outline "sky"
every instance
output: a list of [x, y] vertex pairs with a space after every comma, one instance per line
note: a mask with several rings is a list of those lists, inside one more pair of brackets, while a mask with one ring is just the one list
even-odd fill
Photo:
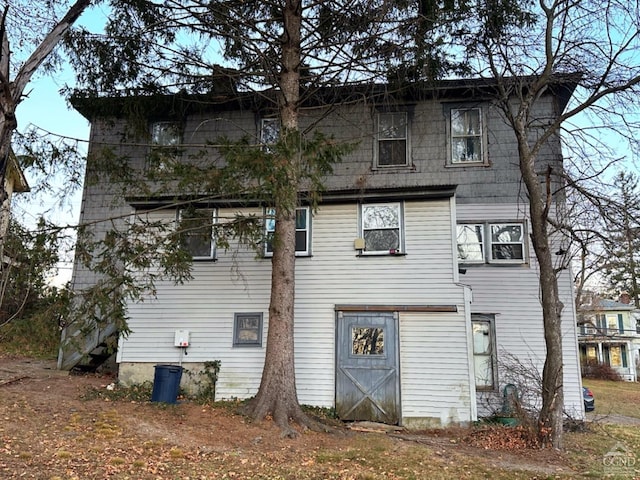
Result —
[[[25, 131], [33, 124], [56, 135], [78, 138], [87, 141], [89, 136], [89, 122], [69, 106], [59, 90], [68, 79], [59, 74], [56, 78], [46, 77], [41, 77], [30, 83], [27, 90], [29, 96], [19, 104], [16, 113], [19, 131]], [[11, 207], [14, 213], [25, 225], [34, 225], [38, 217], [54, 203], [52, 199], [40, 196], [36, 199], [29, 195], [22, 202], [18, 197]], [[77, 190], [64, 208], [57, 208], [47, 214], [48, 218], [56, 224], [73, 224], [78, 223], [82, 191]], [[68, 257], [66, 261], [61, 263], [57, 274], [53, 282], [56, 286], [62, 285], [71, 279], [71, 269], [72, 265]], [[35, 180], [29, 177], [29, 173], [25, 172], [30, 185], [34, 185]], [[86, 142], [82, 147], [86, 148]]]
[[[27, 131], [32, 124], [55, 135], [80, 139], [84, 141], [80, 147], [86, 151], [90, 128], [89, 122], [69, 105], [60, 91], [64, 86], [74, 84], [74, 75], [71, 69], [67, 67], [51, 75], [35, 74], [25, 90], [25, 97], [15, 110], [18, 123], [18, 130], [22, 132]], [[35, 196], [26, 194], [23, 199], [16, 198], [12, 205], [12, 212], [26, 225], [34, 225], [38, 217], [44, 212], [49, 210], [54, 200], [45, 196]], [[82, 193], [79, 188], [67, 202], [65, 206], [54, 209], [47, 214], [47, 218], [58, 225], [70, 225], [77, 224], [79, 220], [81, 197]], [[100, 30], [106, 15], [103, 7], [90, 9], [83, 14], [78, 22], [94, 31]], [[59, 271], [52, 283], [62, 285], [71, 279], [72, 262], [68, 253], [66, 260], [59, 265]], [[26, 172], [27, 179], [33, 188], [35, 180]]]

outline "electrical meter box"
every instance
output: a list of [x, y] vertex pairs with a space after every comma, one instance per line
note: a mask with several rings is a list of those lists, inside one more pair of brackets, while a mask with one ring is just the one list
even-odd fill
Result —
[[179, 347], [188, 347], [189, 345], [189, 340], [190, 332], [186, 330], [175, 330], [174, 346]]

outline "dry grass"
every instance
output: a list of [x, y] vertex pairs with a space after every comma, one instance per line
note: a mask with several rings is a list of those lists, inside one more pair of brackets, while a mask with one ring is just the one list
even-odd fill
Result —
[[627, 416], [636, 418], [640, 418], [640, 383], [636, 382], [626, 382], [622, 381], [618, 382], [602, 380], [584, 379], [584, 385], [589, 387], [592, 391], [595, 397], [597, 417], [605, 416], [614, 414]]
[[[491, 437], [476, 434], [474, 443], [464, 441], [472, 432], [488, 434], [486, 425], [471, 430], [464, 428], [392, 434], [353, 432], [343, 435], [331, 435], [305, 431], [296, 439], [281, 438], [280, 433], [270, 422], [253, 423], [238, 415], [227, 405], [200, 405], [187, 401], [171, 406], [152, 404], [147, 400], [82, 396], [89, 386], [104, 389], [112, 378], [63, 376], [62, 372], [43, 370], [39, 375], [34, 366], [24, 380], [4, 385], [0, 396], [0, 478], [83, 479], [102, 478], [148, 480], [202, 479], [367, 480], [499, 479], [640, 478], [640, 471], [626, 472], [626, 476], [607, 477], [602, 458], [617, 444], [622, 444], [632, 452], [637, 452], [640, 470], [640, 428], [595, 422], [583, 433], [566, 433], [565, 451], [531, 449], [513, 443], [514, 429], [495, 426]], [[617, 382], [587, 382], [596, 395], [597, 412], [620, 410], [640, 418], [640, 385]], [[24, 369], [32, 363], [0, 363], [0, 370]]]

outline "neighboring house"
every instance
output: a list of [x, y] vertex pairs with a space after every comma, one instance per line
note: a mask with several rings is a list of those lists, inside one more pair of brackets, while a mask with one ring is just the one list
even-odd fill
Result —
[[[446, 81], [436, 88], [416, 88], [400, 96], [377, 85], [334, 106], [306, 105], [300, 121], [343, 140], [360, 139], [359, 147], [336, 165], [316, 211], [303, 203], [298, 210], [295, 317], [296, 380], [300, 403], [335, 408], [343, 420], [369, 419], [416, 428], [470, 422], [499, 408], [505, 383], [500, 364], [505, 352], [542, 370], [545, 354], [537, 265], [529, 237], [528, 209], [518, 167], [517, 144], [513, 134], [491, 102], [491, 80], [472, 81]], [[239, 212], [266, 216], [266, 234], [272, 229], [269, 204], [238, 203], [237, 199], [212, 199], [191, 202], [199, 235], [187, 243], [194, 259], [192, 280], [180, 286], [168, 281], [158, 284], [156, 298], [128, 305], [130, 334], [120, 340], [117, 355], [120, 382], [128, 384], [154, 379], [154, 364], [179, 363], [192, 370], [211, 360], [221, 360], [216, 399], [252, 397], [259, 387], [265, 352], [271, 269], [269, 244], [258, 259], [255, 251], [241, 248], [226, 252], [211, 242], [211, 219], [225, 219]], [[259, 98], [214, 95], [152, 98], [144, 111], [149, 121], [149, 145], [123, 141], [132, 130], [125, 119], [124, 99], [76, 101], [76, 108], [92, 122], [87, 173], [94, 180], [85, 183], [81, 222], [95, 224], [98, 237], [111, 223], [99, 221], [134, 214], [139, 217], [177, 223], [184, 215], [171, 206], [177, 196], [148, 198], [135, 193], [122, 199], [116, 187], [96, 177], [95, 163], [105, 145], [115, 145], [112, 160], [125, 158], [138, 169], [163, 169], [152, 145], [181, 146], [174, 160], [184, 160], [190, 151], [224, 135], [236, 140], [248, 134], [265, 144], [277, 134], [278, 123], [259, 107]], [[564, 272], [559, 284], [563, 310], [565, 410], [576, 419], [584, 417], [571, 274]], [[78, 342], [79, 326], [68, 326], [58, 364], [70, 369], [110, 332], [98, 332], [92, 340]], [[558, 116], [566, 105], [575, 85], [566, 83], [546, 92], [536, 106], [541, 122]], [[540, 153], [540, 163], [561, 169], [562, 159], [559, 137], [552, 137], [547, 149]], [[78, 291], [95, 283], [95, 275], [76, 264], [72, 286]], [[173, 343], [189, 336], [188, 356]], [[341, 97], [338, 90], [325, 98]], [[86, 343], [84, 351], [74, 347]]]
[[[4, 187], [4, 195], [0, 200], [0, 249], [4, 246], [4, 240], [8, 229], [10, 218], [11, 201], [14, 193], [21, 193], [28, 192], [30, 189], [26, 179], [18, 163], [17, 159], [11, 150], [7, 162], [3, 166], [0, 175], [2, 179]], [[4, 253], [0, 250], [0, 257], [3, 264], [12, 261], [8, 258], [5, 258]]]
[[628, 295], [621, 294], [619, 301], [602, 299], [592, 295], [590, 303], [580, 307], [578, 314], [578, 339], [583, 368], [589, 368], [589, 363], [594, 362], [611, 366], [623, 379], [630, 381], [638, 381], [637, 370], [640, 360], [640, 325], [637, 318], [638, 310], [630, 303]]

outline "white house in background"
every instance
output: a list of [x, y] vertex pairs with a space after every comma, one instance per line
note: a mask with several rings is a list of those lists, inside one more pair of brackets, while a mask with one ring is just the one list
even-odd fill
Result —
[[[304, 104], [301, 122], [346, 141], [361, 139], [357, 149], [336, 165], [316, 211], [302, 201], [298, 211], [295, 317], [296, 379], [300, 403], [335, 408], [343, 420], [375, 420], [413, 428], [472, 422], [500, 405], [505, 379], [498, 365], [505, 351], [542, 370], [545, 354], [537, 265], [529, 237], [529, 215], [518, 168], [516, 139], [491, 101], [493, 81], [479, 79], [470, 81], [446, 81], [433, 88], [414, 87], [400, 94], [382, 85], [368, 86], [354, 96], [354, 90], [335, 90], [319, 97], [345, 100], [329, 106], [321, 102]], [[178, 363], [195, 370], [205, 361], [221, 360], [216, 398], [247, 398], [257, 393], [265, 354], [271, 267], [269, 246], [256, 259], [256, 252], [241, 248], [226, 253], [211, 241], [212, 224], [241, 212], [265, 217], [265, 234], [272, 228], [269, 204], [228, 199], [199, 199], [191, 191], [152, 197], [134, 191], [124, 196], [96, 170], [105, 145], [113, 145], [112, 153], [142, 172], [159, 168], [156, 152], [164, 145], [172, 149], [174, 161], [187, 161], [199, 146], [225, 135], [233, 140], [249, 134], [260, 144], [277, 133], [278, 123], [258, 97], [224, 90], [207, 95], [152, 97], [139, 108], [148, 118], [147, 146], [141, 140], [124, 142], [135, 133], [126, 116], [128, 99], [77, 100], [74, 105], [92, 124], [87, 172], [93, 181], [85, 182], [81, 222], [93, 223], [98, 237], [112, 224], [99, 221], [128, 215], [176, 223], [183, 213], [174, 207], [176, 197], [188, 203], [199, 227], [199, 238], [187, 243], [194, 260], [192, 281], [176, 286], [169, 280], [158, 285], [156, 298], [129, 305], [131, 335], [120, 339], [117, 355], [120, 381], [127, 384], [153, 379], [155, 364]], [[560, 279], [560, 295], [565, 306], [563, 318], [565, 408], [575, 419], [584, 416], [571, 277], [567, 271]], [[59, 359], [60, 368], [73, 368], [112, 330], [84, 339], [80, 325], [69, 325], [65, 331]], [[563, 112], [575, 85], [561, 82], [541, 96], [536, 106], [538, 117], [545, 122]], [[551, 138], [539, 161], [559, 171], [563, 162], [559, 137]], [[96, 282], [95, 274], [76, 264], [72, 285], [78, 293]], [[176, 334], [190, 338], [187, 357], [174, 345]]]
[[611, 366], [623, 379], [630, 381], [638, 381], [638, 368], [640, 364], [640, 313], [630, 301], [629, 295], [622, 294], [618, 301], [603, 299], [593, 296], [590, 303], [581, 306], [578, 315], [578, 339], [583, 369], [588, 368], [591, 361]]

